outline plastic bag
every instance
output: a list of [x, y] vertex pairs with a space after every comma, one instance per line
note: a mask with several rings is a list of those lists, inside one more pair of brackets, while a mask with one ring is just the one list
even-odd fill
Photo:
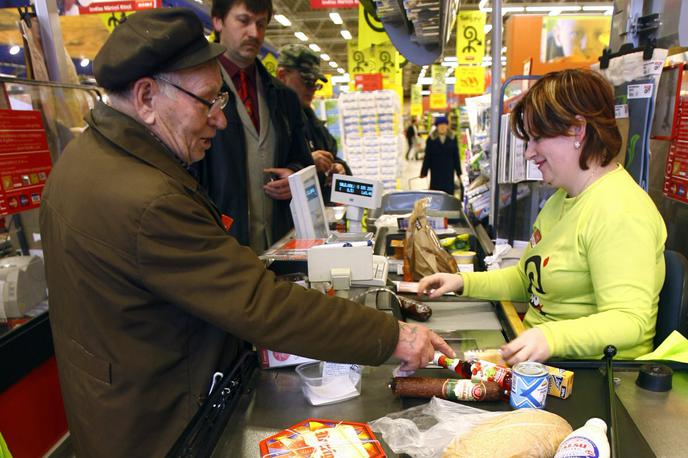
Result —
[[[415, 202], [413, 211], [410, 218], [406, 236], [404, 260], [405, 280], [410, 281], [417, 281], [426, 276], [439, 272], [454, 273], [458, 271], [457, 263], [447, 251], [443, 249], [434, 231], [427, 225], [426, 210], [429, 200], [425, 198]], [[407, 275], [407, 268], [411, 278]]]
[[444, 450], [452, 439], [472, 429], [476, 424], [504, 413], [505, 412], [490, 412], [437, 398], [433, 397], [428, 403], [399, 412], [393, 413], [369, 423], [374, 431], [381, 433], [382, 438], [395, 453], [405, 453], [414, 458], [426, 458], [441, 457]]

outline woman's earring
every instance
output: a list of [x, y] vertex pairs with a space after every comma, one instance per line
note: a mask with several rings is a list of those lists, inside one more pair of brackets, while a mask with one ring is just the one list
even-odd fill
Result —
[[579, 141], [575, 141], [574, 144], [575, 149], [579, 149], [581, 147], [581, 143]]

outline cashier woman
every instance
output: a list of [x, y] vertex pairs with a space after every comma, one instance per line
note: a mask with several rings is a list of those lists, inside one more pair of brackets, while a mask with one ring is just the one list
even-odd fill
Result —
[[443, 340], [424, 326], [399, 323], [390, 315], [360, 305], [275, 279], [248, 247], [243, 247], [226, 232], [232, 215], [220, 215], [187, 168], [203, 157], [216, 131], [227, 126], [222, 109], [228, 102], [216, 57], [225, 51], [224, 46], [206, 41], [200, 20], [189, 9], [165, 8], [137, 12], [114, 30], [95, 58], [94, 73], [99, 84], [107, 91], [111, 104], [99, 102], [87, 116], [88, 129], [69, 144], [51, 172], [43, 197], [40, 222], [50, 295], [50, 322], [68, 422], [77, 457], [158, 457], [166, 454], [207, 397], [212, 374], [227, 367], [246, 340], [260, 347], [332, 361], [379, 365], [394, 355], [410, 370], [426, 364], [436, 350], [454, 354]]
[[652, 351], [659, 294], [665, 277], [664, 246], [666, 235], [665, 224], [649, 196], [634, 181], [624, 168], [613, 161], [621, 145], [621, 137], [614, 118], [614, 101], [610, 85], [599, 74], [586, 70], [566, 70], [549, 74], [538, 80], [512, 111], [512, 128], [518, 137], [527, 141], [526, 158], [534, 162], [542, 173], [544, 181], [558, 189], [547, 201], [534, 223], [530, 240], [517, 266], [486, 272], [432, 275], [421, 279], [419, 290], [435, 297], [450, 291], [459, 291], [465, 296], [496, 300], [527, 301], [529, 305], [524, 321], [527, 330], [502, 348], [503, 357], [510, 365], [524, 360], [543, 361], [551, 357], [572, 358], [600, 358], [606, 344], [616, 345], [621, 358], [634, 358]]

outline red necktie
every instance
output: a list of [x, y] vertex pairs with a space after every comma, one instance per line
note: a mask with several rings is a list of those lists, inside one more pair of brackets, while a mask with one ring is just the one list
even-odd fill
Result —
[[243, 69], [239, 71], [240, 80], [239, 95], [257, 131], [258, 129], [258, 120], [254, 109], [252, 100], [249, 93], [248, 83], [246, 73]]

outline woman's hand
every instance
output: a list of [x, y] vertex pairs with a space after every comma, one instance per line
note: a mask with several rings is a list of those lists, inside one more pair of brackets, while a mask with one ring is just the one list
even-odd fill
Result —
[[459, 274], [441, 273], [437, 273], [421, 279], [418, 285], [418, 295], [426, 294], [431, 298], [435, 298], [439, 297], [445, 293], [459, 290], [463, 288], [463, 278]]
[[541, 362], [546, 360], [552, 355], [546, 337], [541, 329], [535, 327], [525, 331], [518, 337], [507, 344], [503, 345], [501, 349], [503, 359], [511, 366], [523, 361], [534, 361]]

